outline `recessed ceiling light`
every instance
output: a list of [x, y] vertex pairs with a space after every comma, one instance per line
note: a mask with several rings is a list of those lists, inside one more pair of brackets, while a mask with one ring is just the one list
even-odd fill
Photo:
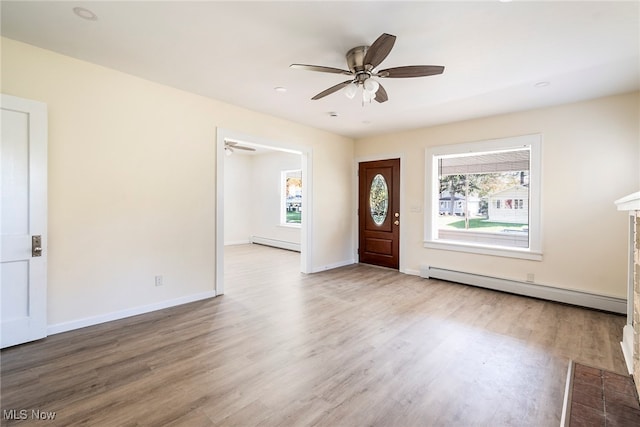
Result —
[[288, 90], [284, 87], [275, 87], [274, 90], [279, 93], [284, 93]]
[[95, 21], [98, 19], [97, 15], [93, 12], [85, 8], [81, 7], [74, 7], [73, 10], [74, 13], [81, 18], [87, 20]]
[[534, 86], [538, 88], [546, 87], [550, 85], [550, 82], [546, 81], [541, 81], [537, 83]]

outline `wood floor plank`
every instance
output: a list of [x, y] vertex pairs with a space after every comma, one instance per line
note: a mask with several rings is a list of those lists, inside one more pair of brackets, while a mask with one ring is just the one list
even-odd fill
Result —
[[[299, 273], [299, 254], [255, 245], [244, 245], [225, 248], [225, 296], [52, 336], [40, 341], [3, 350], [0, 355], [2, 409], [56, 411], [56, 418], [49, 425], [134, 426], [298, 426], [372, 425], [383, 426], [554, 426], [560, 423], [565, 377], [569, 359], [626, 375], [619, 342], [626, 319], [621, 316], [435, 280], [424, 279], [366, 265], [354, 265], [309, 275]], [[2, 417], [2, 425], [42, 425], [40, 421], [29, 419], [19, 422]]]

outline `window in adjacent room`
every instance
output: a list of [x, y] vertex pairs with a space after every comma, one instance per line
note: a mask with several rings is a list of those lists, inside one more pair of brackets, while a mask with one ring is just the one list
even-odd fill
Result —
[[302, 173], [300, 169], [296, 170], [281, 171], [282, 190], [281, 215], [281, 223], [285, 225], [301, 225], [302, 205]]
[[540, 224], [540, 163], [541, 139], [540, 135], [525, 136], [428, 148], [426, 158], [426, 190], [425, 247], [534, 259], [541, 259]]

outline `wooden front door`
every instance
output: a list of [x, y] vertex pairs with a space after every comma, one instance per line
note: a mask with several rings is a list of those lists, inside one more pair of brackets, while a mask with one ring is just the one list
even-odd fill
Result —
[[397, 269], [399, 268], [400, 188], [400, 159], [384, 160], [359, 163], [359, 262]]

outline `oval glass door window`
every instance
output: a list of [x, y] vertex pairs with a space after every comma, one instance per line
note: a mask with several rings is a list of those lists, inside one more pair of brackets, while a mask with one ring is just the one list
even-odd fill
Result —
[[370, 205], [370, 214], [373, 220], [376, 225], [382, 225], [387, 217], [388, 209], [388, 202], [389, 198], [388, 187], [385, 179], [382, 174], [377, 174], [373, 179], [371, 184], [369, 201]]

